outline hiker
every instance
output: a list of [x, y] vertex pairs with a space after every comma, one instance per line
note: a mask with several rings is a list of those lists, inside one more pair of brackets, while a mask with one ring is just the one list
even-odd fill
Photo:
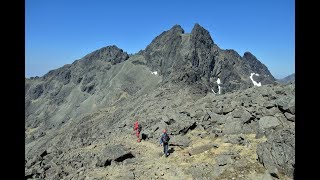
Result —
[[165, 157], [168, 157], [169, 153], [168, 155], [168, 147], [170, 138], [168, 134], [167, 133], [166, 128], [165, 130], [164, 128], [163, 133], [160, 139], [160, 145], [163, 145], [164, 149], [163, 148], [164, 152]]
[[142, 128], [141, 124], [137, 123], [139, 122], [137, 120], [134, 124], [134, 131], [136, 131], [136, 135], [138, 139], [137, 141], [140, 142], [141, 141], [140, 138], [140, 133]]

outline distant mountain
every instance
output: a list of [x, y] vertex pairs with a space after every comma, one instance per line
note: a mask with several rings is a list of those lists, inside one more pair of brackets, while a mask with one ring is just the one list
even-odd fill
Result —
[[282, 84], [295, 83], [295, 73], [292, 74], [281, 79], [278, 79], [277, 81]]
[[[101, 48], [71, 63], [50, 71], [42, 77], [25, 78], [25, 179], [144, 179], [145, 177], [171, 179], [272, 179], [271, 175], [281, 179], [289, 179], [293, 177], [295, 162], [295, 146], [294, 142], [295, 126], [295, 84], [278, 85], [266, 66], [248, 51], [241, 57], [236, 51], [220, 49], [213, 41], [208, 31], [196, 23], [190, 34], [185, 32], [178, 24], [159, 35], [144, 49], [135, 54], [128, 55], [125, 51], [114, 45]], [[159, 147], [159, 139], [164, 127], [171, 137], [169, 158], [162, 157], [162, 147]], [[142, 126], [141, 144], [133, 134], [133, 124], [137, 119]]]
[[177, 82], [200, 87], [200, 89], [218, 92], [219, 86], [220, 86], [223, 93], [241, 89], [245, 89], [254, 86], [253, 81], [259, 82], [263, 85], [273, 83], [275, 79], [266, 66], [259, 61], [256, 57], [249, 52], [245, 52], [242, 58], [235, 50], [222, 50], [215, 44], [210, 35], [209, 32], [198, 24], [195, 25], [190, 33], [185, 33], [181, 26], [177, 25], [173, 26], [170, 30], [164, 32], [155, 38], [142, 53], [149, 67], [163, 76], [165, 82], [166, 81]]

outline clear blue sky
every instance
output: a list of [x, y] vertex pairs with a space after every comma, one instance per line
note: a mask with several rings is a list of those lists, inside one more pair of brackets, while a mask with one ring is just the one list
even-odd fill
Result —
[[26, 77], [37, 76], [42, 76], [50, 70], [69, 64], [91, 52], [108, 45], [115, 45], [129, 53], [135, 53], [144, 48], [159, 34], [177, 24], [181, 25], [185, 32], [190, 33], [194, 24], [198, 23], [209, 31], [215, 43], [222, 49], [234, 49], [242, 56], [245, 51], [249, 51], [265, 64], [276, 78], [282, 78], [295, 72], [295, 9], [294, 0], [192, 0], [163, 0], [159, 1], [145, 0], [120, 0], [114, 1], [96, 0], [26, 0], [25, 31], [25, 57]]

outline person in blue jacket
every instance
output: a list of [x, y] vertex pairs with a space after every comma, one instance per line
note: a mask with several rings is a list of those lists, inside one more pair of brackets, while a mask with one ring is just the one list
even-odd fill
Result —
[[165, 130], [164, 128], [163, 133], [160, 139], [160, 145], [163, 145], [164, 149], [163, 149], [165, 157], [168, 157], [169, 153], [168, 155], [168, 146], [170, 138], [168, 134], [167, 133], [166, 128]]

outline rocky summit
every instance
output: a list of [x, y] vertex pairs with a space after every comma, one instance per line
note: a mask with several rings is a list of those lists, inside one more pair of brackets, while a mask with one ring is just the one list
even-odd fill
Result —
[[[295, 170], [295, 83], [281, 84], [276, 81], [266, 66], [248, 51], [242, 57], [235, 50], [222, 50], [215, 44], [208, 31], [196, 23], [191, 33], [185, 33], [181, 26], [177, 25], [159, 35], [143, 50], [130, 56], [116, 45], [104, 47], [60, 68], [50, 71], [42, 77], [25, 78], [25, 179], [293, 179]], [[163, 156], [163, 147], [158, 143], [163, 129], [167, 129], [170, 139], [168, 157]], [[136, 120], [142, 125], [141, 142], [137, 142], [133, 127]]]

